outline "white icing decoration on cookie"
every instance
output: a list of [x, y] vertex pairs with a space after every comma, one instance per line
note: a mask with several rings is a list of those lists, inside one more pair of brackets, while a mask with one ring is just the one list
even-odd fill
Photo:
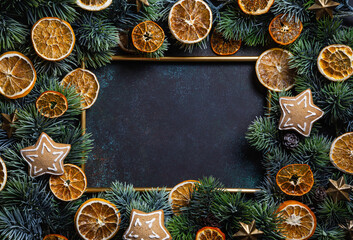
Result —
[[154, 218], [149, 221], [144, 222], [148, 225], [149, 229], [153, 228], [152, 227], [153, 222], [157, 219]]

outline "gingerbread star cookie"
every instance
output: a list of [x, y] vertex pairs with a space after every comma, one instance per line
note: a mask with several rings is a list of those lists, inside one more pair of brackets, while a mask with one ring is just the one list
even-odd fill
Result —
[[172, 239], [170, 234], [164, 225], [164, 211], [160, 210], [149, 213], [145, 213], [139, 210], [133, 209], [131, 213], [130, 222], [129, 228], [126, 231], [123, 236], [123, 240], [147, 240], [151, 239], [154, 240], [158, 239], [159, 240], [163, 240]]
[[310, 135], [313, 123], [322, 117], [324, 113], [322, 110], [313, 103], [312, 93], [310, 89], [307, 89], [295, 97], [280, 97], [279, 101], [281, 109], [281, 116], [279, 126], [279, 130], [287, 130], [291, 129], [295, 130], [306, 137]]
[[68, 154], [71, 148], [71, 144], [66, 144], [58, 143], [54, 142], [46, 133], [42, 132], [40, 136], [35, 145], [31, 146], [25, 148], [20, 151], [23, 158], [28, 163], [30, 167], [29, 172], [31, 177], [37, 177], [44, 174], [61, 175], [64, 173], [63, 162], [65, 158]]

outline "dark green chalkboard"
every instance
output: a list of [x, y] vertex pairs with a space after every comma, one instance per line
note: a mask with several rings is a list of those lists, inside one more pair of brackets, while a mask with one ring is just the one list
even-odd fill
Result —
[[263, 175], [260, 163], [261, 156], [248, 145], [245, 136], [248, 125], [258, 116], [262, 115], [267, 92], [257, 80], [254, 68], [255, 63], [202, 63], [122, 62], [115, 62], [96, 71], [101, 87], [99, 98], [93, 107], [87, 111], [87, 131], [92, 133], [95, 140], [94, 149], [86, 165], [86, 171], [89, 187], [109, 187], [114, 180], [131, 183], [136, 187], [152, 187], [163, 186], [172, 187], [185, 179], [197, 179], [211, 175], [217, 177], [229, 188], [253, 188], [257, 186]]

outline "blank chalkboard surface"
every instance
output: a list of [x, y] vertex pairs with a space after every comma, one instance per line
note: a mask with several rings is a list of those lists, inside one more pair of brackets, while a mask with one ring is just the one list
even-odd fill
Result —
[[95, 140], [94, 149], [85, 166], [89, 187], [109, 187], [114, 180], [131, 183], [136, 187], [172, 187], [183, 180], [200, 178], [211, 175], [220, 179], [228, 188], [252, 188], [257, 187], [263, 175], [260, 163], [261, 155], [249, 146], [245, 138], [248, 125], [258, 116], [263, 115], [263, 107], [266, 103], [266, 91], [258, 81], [254, 69], [255, 63], [197, 63], [129, 62], [112, 62], [112, 64], [94, 71], [99, 79], [101, 88], [98, 100], [92, 108], [87, 111], [87, 132], [92, 133]]

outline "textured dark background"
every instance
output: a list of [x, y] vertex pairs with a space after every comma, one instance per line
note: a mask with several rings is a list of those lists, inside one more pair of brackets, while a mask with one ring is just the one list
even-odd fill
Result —
[[[200, 178], [211, 175], [217, 177], [228, 187], [252, 188], [257, 186], [263, 175], [260, 163], [261, 155], [249, 147], [245, 135], [248, 125], [258, 116], [262, 115], [266, 97], [266, 90], [257, 80], [254, 67], [256, 63], [178, 63], [115, 62], [94, 72], [100, 81], [101, 90], [97, 101], [93, 107], [87, 111], [87, 131], [92, 133], [95, 140], [94, 150], [88, 160], [86, 171], [89, 187], [107, 187], [115, 180], [131, 183], [136, 187], [152, 187], [163, 186], [172, 187], [183, 180]], [[242, 49], [236, 55], [240, 56], [251, 55], [256, 56], [263, 51], [260, 49]], [[195, 51], [194, 56], [214, 56], [211, 49]]]

